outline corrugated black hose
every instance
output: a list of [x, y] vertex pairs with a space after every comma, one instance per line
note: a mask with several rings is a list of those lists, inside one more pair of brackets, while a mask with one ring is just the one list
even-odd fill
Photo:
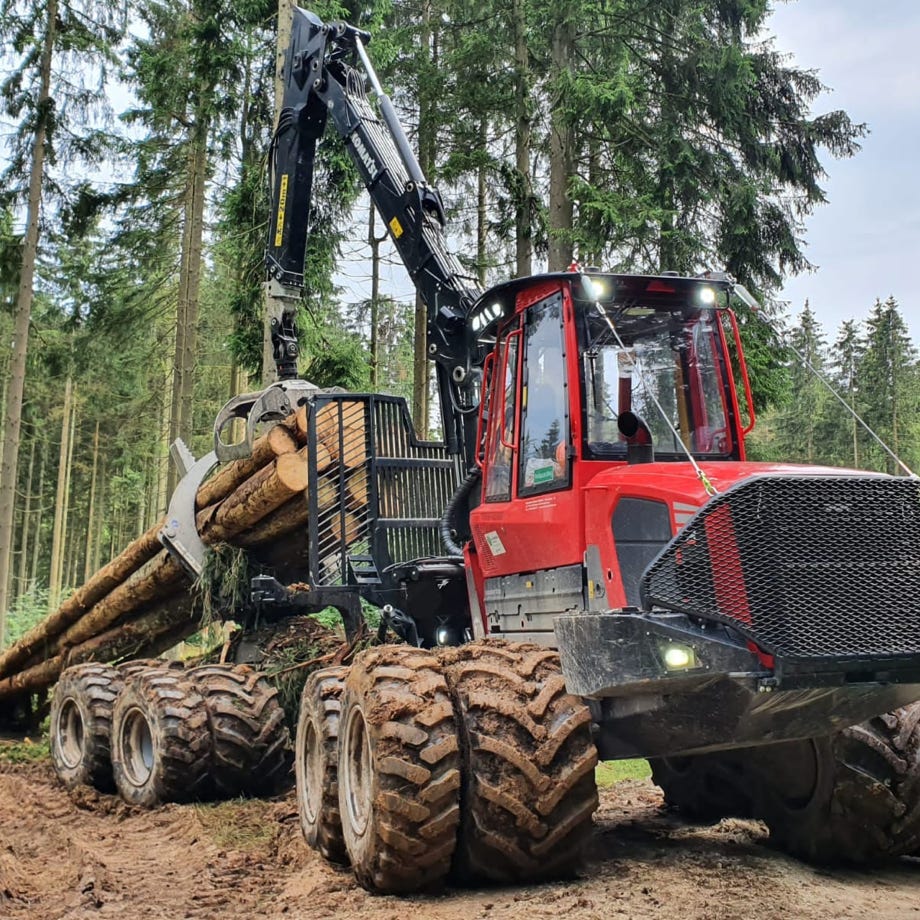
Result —
[[481, 470], [477, 467], [470, 471], [450, 500], [442, 516], [440, 524], [440, 532], [443, 543], [448, 553], [452, 556], [462, 557], [463, 553], [462, 546], [456, 542], [459, 531], [456, 520], [457, 514], [461, 507], [465, 505], [469, 496], [481, 477]]

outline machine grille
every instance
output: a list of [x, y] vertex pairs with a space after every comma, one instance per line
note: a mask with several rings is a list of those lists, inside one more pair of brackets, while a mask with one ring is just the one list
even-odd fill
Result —
[[642, 580], [642, 603], [730, 623], [768, 652], [787, 658], [842, 658], [920, 654], [920, 481], [853, 473], [849, 475], [767, 475], [749, 479], [714, 497], [687, 525], [647, 569]]
[[356, 577], [374, 579], [390, 564], [443, 553], [439, 529], [440, 517], [459, 483], [459, 460], [450, 456], [442, 443], [417, 440], [404, 400], [381, 395], [321, 394], [311, 400], [308, 433], [310, 465], [310, 556], [311, 582], [316, 585], [343, 585]]

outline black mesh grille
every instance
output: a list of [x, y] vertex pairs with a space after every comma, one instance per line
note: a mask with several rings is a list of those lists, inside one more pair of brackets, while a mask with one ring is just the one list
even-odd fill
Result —
[[765, 476], [747, 480], [710, 500], [643, 575], [643, 603], [730, 622], [769, 652], [792, 658], [884, 656], [920, 653], [920, 481], [851, 474], [847, 476]]

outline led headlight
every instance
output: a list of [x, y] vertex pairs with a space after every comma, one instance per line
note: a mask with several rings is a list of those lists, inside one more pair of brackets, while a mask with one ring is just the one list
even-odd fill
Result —
[[676, 642], [670, 642], [663, 645], [662, 650], [663, 658], [665, 666], [669, 671], [680, 670], [684, 670], [696, 667], [697, 663], [695, 653], [692, 647]]

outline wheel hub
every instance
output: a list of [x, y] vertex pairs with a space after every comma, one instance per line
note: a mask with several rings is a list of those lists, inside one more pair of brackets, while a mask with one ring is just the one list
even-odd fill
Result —
[[306, 819], [311, 824], [318, 822], [323, 794], [323, 777], [322, 750], [317, 732], [314, 723], [310, 719], [304, 729], [303, 752], [303, 768], [300, 775], [300, 796]]
[[121, 744], [125, 775], [132, 784], [139, 787], [144, 785], [149, 779], [154, 766], [154, 745], [149, 723], [144, 713], [139, 708], [132, 708], [126, 715], [123, 721], [121, 735]]
[[359, 709], [355, 708], [350, 711], [346, 728], [340, 766], [340, 783], [344, 785], [345, 817], [356, 837], [362, 837], [366, 832], [370, 823], [372, 784], [372, 758], [366, 725], [363, 715]]
[[84, 754], [84, 725], [81, 712], [73, 699], [67, 699], [62, 707], [58, 731], [58, 744], [60, 756], [67, 768], [71, 769], [78, 766]]

